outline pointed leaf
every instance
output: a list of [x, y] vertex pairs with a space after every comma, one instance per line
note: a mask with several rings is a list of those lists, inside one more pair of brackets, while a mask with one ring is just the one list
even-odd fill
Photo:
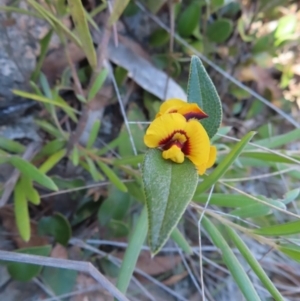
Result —
[[15, 187], [14, 192], [14, 208], [16, 223], [19, 233], [21, 237], [24, 241], [29, 241], [30, 237], [30, 220], [27, 202], [23, 191], [20, 182], [18, 182]]
[[237, 234], [235, 231], [227, 226], [225, 226], [227, 231], [229, 235], [232, 240], [252, 269], [261, 281], [262, 283], [274, 298], [277, 301], [283, 301], [285, 300], [269, 278], [266, 273], [263, 269], [260, 264], [257, 260], [252, 254], [252, 253], [248, 248], [246, 244], [243, 241]]
[[151, 149], [146, 154], [142, 169], [143, 175], [143, 180], [145, 192], [149, 223], [149, 242], [152, 254], [156, 254], [160, 250], [176, 226], [193, 196], [197, 185], [198, 177], [195, 167], [187, 158], [184, 163], [178, 164], [162, 158], [161, 150]]
[[279, 236], [284, 235], [299, 234], [300, 232], [300, 220], [295, 220], [297, 221], [290, 222], [283, 224], [266, 227], [261, 227], [263, 228], [253, 230], [254, 233], [257, 234], [265, 236]]
[[112, 183], [113, 184], [120, 190], [124, 192], [127, 192], [127, 188], [125, 184], [119, 178], [111, 168], [106, 164], [100, 161], [97, 162], [97, 163], [100, 168], [103, 172], [108, 178]]
[[87, 100], [89, 101], [93, 99], [99, 91], [101, 88], [108, 74], [108, 70], [105, 68], [99, 72], [92, 85], [89, 91]]
[[87, 148], [90, 149], [91, 149], [95, 142], [98, 135], [98, 134], [100, 127], [100, 120], [96, 120], [93, 125], [91, 130], [90, 133], [87, 144]]
[[26, 161], [21, 158], [16, 156], [12, 156], [9, 161], [12, 165], [13, 165], [18, 169], [19, 169], [22, 174], [29, 177], [31, 179], [35, 181], [41, 185], [51, 190], [57, 191], [58, 189], [54, 182], [53, 182], [51, 178], [50, 178], [39, 170], [33, 165], [27, 161]]
[[116, 286], [121, 292], [126, 293], [131, 278], [136, 265], [137, 260], [146, 237], [148, 228], [147, 210], [145, 205], [133, 230], [133, 232], [130, 237], [129, 243], [126, 250], [122, 263]]
[[247, 274], [240, 263], [227, 243], [222, 235], [216, 227], [208, 218], [204, 216], [202, 222], [203, 227], [207, 231], [213, 242], [220, 250], [222, 252], [222, 256], [225, 263], [236, 282], [236, 283], [242, 292], [245, 297], [248, 301], [261, 301], [254, 287]]
[[111, 26], [118, 20], [123, 12], [127, 6], [129, 2], [129, 0], [115, 0], [114, 3], [113, 7], [112, 12], [108, 21], [108, 25]]
[[0, 149], [3, 149], [10, 152], [17, 153], [21, 153], [25, 151], [25, 147], [21, 144], [20, 143], [10, 139], [4, 137], [0, 137]]
[[206, 190], [219, 180], [239, 155], [247, 144], [252, 138], [254, 136], [255, 132], [251, 132], [246, 135], [232, 148], [230, 152], [223, 160], [208, 177], [205, 178], [199, 185], [196, 192], [197, 194], [205, 192]]
[[81, 0], [68, 0], [69, 7], [72, 18], [75, 25], [76, 30], [82, 45], [83, 45], [82, 49], [84, 52], [90, 65], [93, 70], [96, 68], [97, 64], [97, 58], [96, 53], [91, 35], [86, 17], [85, 10], [83, 6], [83, 4]]
[[22, 188], [22, 191], [28, 201], [35, 205], [39, 205], [40, 203], [40, 198], [39, 194], [35, 188], [34, 189], [33, 184], [30, 178], [23, 175], [22, 175], [20, 179], [20, 184]]
[[193, 103], [197, 103], [204, 111], [209, 117], [202, 120], [201, 119], [201, 123], [206, 130], [211, 139], [217, 132], [220, 126], [222, 118], [222, 107], [221, 102], [215, 87], [212, 81], [206, 71], [200, 59], [196, 56], [192, 56], [190, 67], [190, 72], [188, 84], [188, 102]]
[[62, 149], [60, 150], [49, 157], [39, 168], [40, 171], [44, 173], [46, 173], [50, 170], [64, 157], [66, 153], [66, 149]]

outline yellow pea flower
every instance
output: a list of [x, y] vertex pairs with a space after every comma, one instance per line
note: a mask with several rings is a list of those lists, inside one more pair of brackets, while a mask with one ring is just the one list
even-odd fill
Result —
[[181, 163], [184, 162], [185, 156], [190, 159], [197, 169], [200, 175], [204, 174], [207, 168], [210, 168], [214, 163], [216, 159], [216, 148], [210, 145], [210, 141], [206, 131], [202, 125], [195, 119], [187, 119], [184, 114], [182, 114], [183, 111], [189, 114], [187, 110], [177, 106], [177, 113], [172, 112], [175, 107], [170, 105], [171, 111], [168, 108], [161, 109], [157, 117], [149, 126], [144, 137], [144, 143], [150, 148], [158, 148], [162, 149], [162, 155], [164, 159], [169, 159], [177, 163]]

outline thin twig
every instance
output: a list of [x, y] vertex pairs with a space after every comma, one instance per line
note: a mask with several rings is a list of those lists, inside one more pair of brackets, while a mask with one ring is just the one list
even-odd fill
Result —
[[200, 272], [200, 276], [202, 291], [202, 301], [205, 301], [205, 296], [204, 279], [202, 253], [202, 248], [201, 229], [201, 223], [204, 216], [206, 210], [208, 206], [214, 189], [214, 185], [213, 184], [210, 191], [204, 208], [200, 216], [198, 223], [198, 229], [199, 247], [199, 254]]
[[78, 271], [89, 274], [92, 277], [116, 298], [121, 301], [129, 301], [129, 299], [122, 294], [117, 288], [96, 269], [90, 262], [78, 261], [57, 258], [53, 258], [41, 256], [25, 254], [13, 252], [4, 251], [0, 251], [0, 259], [6, 261], [25, 263], [37, 265], [53, 267], [66, 269]]

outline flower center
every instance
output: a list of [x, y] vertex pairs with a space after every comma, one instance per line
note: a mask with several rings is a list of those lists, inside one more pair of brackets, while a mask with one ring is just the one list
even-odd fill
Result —
[[188, 140], [188, 137], [187, 137], [185, 132], [181, 130], [180, 131], [176, 131], [171, 134], [170, 136], [159, 143], [163, 150], [168, 150], [174, 146], [175, 146], [180, 149], [183, 150], [185, 145]]

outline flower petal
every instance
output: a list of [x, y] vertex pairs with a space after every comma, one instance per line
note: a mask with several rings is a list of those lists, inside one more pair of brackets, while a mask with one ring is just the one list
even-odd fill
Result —
[[217, 150], [215, 146], [211, 146], [210, 148], [209, 159], [206, 166], [207, 169], [212, 167], [214, 164], [216, 160]]
[[[194, 163], [198, 170], [198, 174], [204, 174], [206, 169], [207, 163], [209, 161], [210, 147], [210, 143], [209, 138], [206, 131], [202, 125], [198, 121], [193, 119], [194, 120], [190, 120], [185, 128], [185, 131], [189, 139], [184, 148], [183, 151], [190, 160]], [[174, 114], [169, 114], [172, 115]]]
[[184, 116], [175, 112], [174, 114], [165, 114], [157, 118], [152, 122], [148, 128], [144, 137], [144, 142], [148, 147], [153, 148], [160, 146], [162, 141], [166, 141], [167, 139], [172, 137], [172, 135], [178, 131], [183, 131], [186, 126], [187, 122]]
[[184, 154], [181, 150], [177, 145], [173, 145], [172, 147], [167, 150], [163, 151], [162, 155], [164, 159], [170, 159], [174, 162], [179, 163], [183, 163], [184, 161]]
[[160, 107], [160, 110], [156, 116], [157, 117], [167, 113], [179, 113], [185, 116], [187, 120], [192, 119], [190, 118], [202, 119], [208, 117], [208, 116], [204, 111], [200, 109], [198, 105], [194, 103], [188, 103], [179, 99], [168, 99], [170, 100], [166, 100]]

